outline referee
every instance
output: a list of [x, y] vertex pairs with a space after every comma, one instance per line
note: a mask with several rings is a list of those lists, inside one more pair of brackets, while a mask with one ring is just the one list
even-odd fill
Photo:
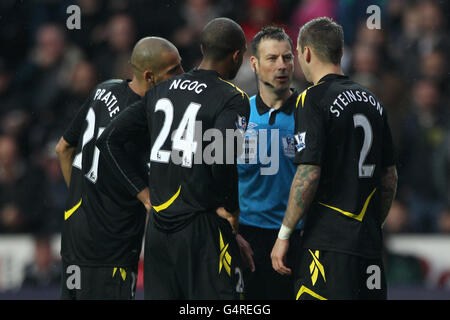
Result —
[[[293, 160], [295, 152], [294, 141], [294, 111], [298, 94], [290, 88], [294, 67], [293, 42], [281, 27], [267, 26], [256, 34], [251, 43], [251, 66], [258, 80], [259, 93], [250, 98], [250, 117], [245, 139], [245, 150], [243, 162], [238, 165], [239, 180], [240, 224], [240, 233], [250, 244], [254, 253], [253, 257], [255, 265], [254, 270], [244, 269], [245, 299], [256, 300], [292, 300], [294, 296], [294, 282], [292, 276], [282, 276], [273, 270], [270, 258], [270, 253], [282, 221], [289, 197], [289, 188], [296, 170]], [[298, 244], [300, 231], [296, 230], [293, 235], [292, 243]], [[270, 153], [271, 162], [260, 158], [268, 157], [266, 153]], [[293, 257], [289, 257], [288, 265], [292, 265], [294, 261]]]
[[324, 17], [309, 21], [299, 31], [297, 48], [299, 62], [307, 80], [314, 84], [302, 93], [297, 100], [295, 137], [296, 141], [296, 151], [295, 162], [298, 166], [291, 188], [288, 205], [279, 234], [271, 253], [273, 268], [281, 274], [291, 274], [291, 269], [285, 266], [285, 257], [289, 247], [289, 237], [299, 220], [305, 215], [302, 249], [299, 254], [299, 264], [294, 272], [297, 299], [386, 299], [387, 295], [382, 255], [382, 227], [396, 193], [397, 177], [392, 139], [387, 118], [387, 111], [373, 93], [345, 76], [340, 66], [344, 37], [342, 27], [330, 19]]
[[[95, 145], [96, 140], [111, 121], [126, 109], [127, 105], [140, 100], [147, 90], [156, 84], [183, 72], [181, 65], [181, 59], [175, 46], [164, 38], [148, 37], [140, 40], [134, 48], [131, 57], [133, 72], [133, 80], [109, 80], [98, 85], [92, 92], [77, 114], [59, 142], [56, 148], [63, 174], [69, 190], [62, 231], [61, 252], [63, 265], [61, 299], [133, 299], [135, 295], [138, 263], [141, 250], [147, 209], [134, 194], [130, 194], [120, 184], [102, 158], [101, 153]], [[146, 178], [147, 172], [148, 150], [136, 140], [124, 146], [128, 152], [137, 152], [131, 163], [139, 176]], [[144, 190], [136, 196], [144, 198], [148, 195], [148, 188]]]

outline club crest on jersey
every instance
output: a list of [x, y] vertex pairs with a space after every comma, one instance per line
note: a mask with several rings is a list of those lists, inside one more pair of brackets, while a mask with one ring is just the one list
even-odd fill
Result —
[[305, 148], [306, 146], [305, 137], [306, 139], [306, 132], [299, 132], [293, 137], [295, 137], [295, 141], [296, 151], [299, 152]]
[[237, 129], [244, 131], [246, 131], [247, 125], [247, 120], [245, 116], [243, 116], [237, 115], [236, 125]]

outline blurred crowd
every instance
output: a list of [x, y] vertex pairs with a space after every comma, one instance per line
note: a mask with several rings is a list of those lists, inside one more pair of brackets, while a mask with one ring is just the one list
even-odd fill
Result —
[[[142, 37], [151, 35], [165, 37], [178, 46], [185, 71], [195, 67], [200, 60], [199, 33], [208, 21], [219, 16], [228, 16], [242, 25], [249, 43], [262, 26], [269, 24], [283, 25], [295, 44], [298, 28], [309, 19], [320, 16], [331, 16], [345, 28], [345, 50], [342, 62], [345, 73], [371, 90], [380, 98], [388, 112], [398, 157], [399, 181], [398, 194], [384, 229], [390, 233], [450, 233], [450, 116], [449, 16], [450, 8], [448, 1], [412, 0], [369, 1], [299, 0], [183, 0], [174, 1], [114, 0], [43, 0], [25, 1], [1, 0], [0, 8], [0, 234], [29, 233], [39, 237], [60, 232], [67, 190], [57, 160], [54, 147], [80, 106], [97, 83], [112, 78], [131, 78], [129, 59], [134, 43]], [[234, 82], [251, 96], [257, 92], [255, 77], [248, 62], [250, 55], [249, 49], [244, 63]], [[66, 24], [69, 15], [65, 10], [74, 3], [81, 8], [81, 29], [68, 30]], [[381, 29], [367, 29], [368, 6], [375, 4], [381, 8]], [[308, 86], [297, 63], [292, 87], [302, 90]]]

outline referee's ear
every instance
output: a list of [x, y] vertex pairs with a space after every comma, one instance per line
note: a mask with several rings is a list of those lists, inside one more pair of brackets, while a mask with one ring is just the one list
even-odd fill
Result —
[[250, 60], [251, 68], [254, 73], [257, 73], [256, 65], [258, 61], [257, 57], [255, 56], [251, 56]]

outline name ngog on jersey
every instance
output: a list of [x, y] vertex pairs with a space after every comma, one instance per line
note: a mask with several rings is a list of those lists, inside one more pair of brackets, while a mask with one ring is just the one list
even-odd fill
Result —
[[97, 89], [97, 90], [94, 96], [93, 100], [98, 100], [103, 101], [106, 105], [109, 112], [109, 116], [111, 117], [120, 111], [120, 109], [118, 105], [116, 105], [117, 101], [118, 101], [114, 94], [113, 95], [111, 91], [108, 91], [105, 95], [106, 89]]
[[342, 111], [348, 106], [354, 102], [367, 102], [371, 105], [376, 108], [380, 115], [381, 116], [383, 112], [383, 108], [377, 100], [373, 96], [366, 92], [357, 90], [355, 91], [351, 90], [347, 90], [340, 93], [333, 102], [329, 108], [331, 113], [338, 117], [340, 116], [340, 110]]
[[172, 82], [169, 88], [169, 90], [175, 89], [179, 89], [184, 90], [193, 91], [198, 94], [200, 94], [203, 90], [207, 88], [207, 85], [204, 83], [200, 83], [197, 81], [192, 81], [188, 79], [182, 80], [184, 79], [177, 79]]

